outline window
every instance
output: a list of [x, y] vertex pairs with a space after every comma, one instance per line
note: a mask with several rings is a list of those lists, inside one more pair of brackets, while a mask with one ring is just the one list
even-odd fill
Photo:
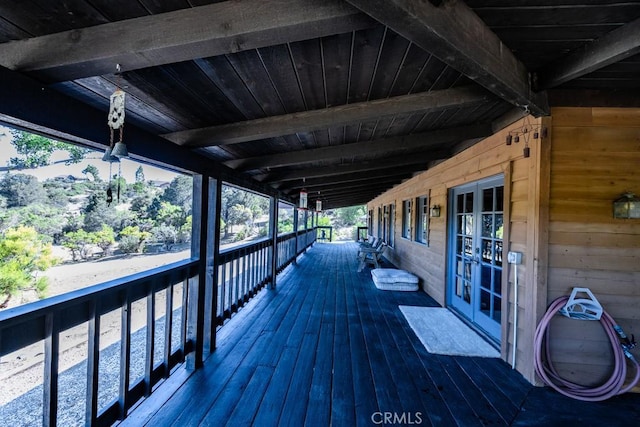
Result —
[[220, 248], [223, 249], [248, 243], [254, 240], [269, 237], [270, 199], [266, 196], [243, 189], [224, 182], [222, 186], [221, 203], [221, 229]]
[[427, 237], [428, 233], [428, 220], [429, 216], [428, 213], [429, 207], [428, 200], [427, 196], [422, 196], [417, 198], [416, 199], [416, 215], [415, 240], [426, 245], [428, 241]]
[[[123, 158], [119, 164], [111, 164], [102, 160], [103, 152], [0, 126], [0, 166], [5, 170], [0, 177], [0, 276], [5, 280], [0, 286], [0, 308], [11, 307], [72, 291], [191, 257], [193, 177]], [[12, 274], [16, 269], [16, 260], [20, 260], [20, 275]]]
[[297, 226], [297, 230], [304, 230], [308, 227], [306, 227], [306, 222], [307, 214], [309, 211], [305, 209], [298, 209], [297, 211], [298, 219]]
[[390, 204], [385, 206], [384, 207], [384, 239], [389, 246], [393, 247], [394, 243], [394, 233], [395, 211], [395, 204]]
[[407, 239], [411, 239], [411, 228], [412, 226], [411, 221], [412, 217], [411, 212], [411, 200], [403, 200], [402, 227], [402, 237]]
[[367, 225], [368, 227], [367, 234], [369, 235], [373, 235], [373, 219], [374, 213], [373, 209], [372, 209], [368, 211]]
[[383, 213], [381, 205], [379, 208], [378, 206], [377, 225], [376, 235], [379, 239], [383, 237], [383, 229], [382, 231], [383, 225]]
[[278, 227], [277, 231], [279, 235], [294, 232], [294, 215], [296, 215], [295, 208], [292, 204], [281, 201], [278, 201]]

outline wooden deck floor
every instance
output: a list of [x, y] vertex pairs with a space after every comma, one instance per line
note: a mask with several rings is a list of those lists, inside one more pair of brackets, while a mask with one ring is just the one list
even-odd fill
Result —
[[[427, 353], [399, 311], [398, 305], [437, 306], [434, 300], [424, 293], [385, 292], [374, 289], [368, 269], [357, 274], [356, 244], [324, 244], [318, 243], [280, 276], [277, 291], [264, 290], [222, 328], [218, 336], [218, 349], [206, 360], [204, 368], [195, 372], [181, 386], [163, 385], [134, 411], [122, 425], [177, 426], [207, 425], [212, 426], [379, 426], [385, 411], [396, 415], [395, 424], [453, 426], [511, 425], [516, 426], [596, 426], [637, 425], [640, 418], [640, 395], [621, 396], [604, 403], [588, 404], [567, 399], [549, 389], [532, 387], [505, 363], [497, 359], [440, 356]], [[178, 382], [188, 374], [182, 371], [172, 382]]]

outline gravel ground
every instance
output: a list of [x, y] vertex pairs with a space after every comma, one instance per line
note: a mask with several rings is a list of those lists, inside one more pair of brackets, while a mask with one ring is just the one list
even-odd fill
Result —
[[[59, 380], [58, 425], [63, 426], [80, 426], [85, 424], [86, 376], [87, 365], [86, 356], [83, 361], [60, 373]], [[24, 394], [0, 407], [0, 418], [2, 425], [15, 427], [24, 426], [42, 426], [43, 389], [41, 383]], [[98, 407], [101, 409], [118, 397], [120, 360], [120, 342], [109, 345], [100, 352], [98, 396]], [[131, 363], [130, 380], [131, 384], [144, 375], [144, 366], [146, 338], [146, 326], [131, 334], [131, 350], [132, 358]], [[156, 320], [156, 342], [154, 360], [158, 361], [162, 359], [165, 322], [163, 317]], [[172, 332], [172, 343], [179, 343], [180, 337], [180, 323], [181, 311], [177, 309], [174, 313]]]

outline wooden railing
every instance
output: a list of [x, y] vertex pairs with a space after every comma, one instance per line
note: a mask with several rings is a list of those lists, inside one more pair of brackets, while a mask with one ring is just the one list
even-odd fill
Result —
[[[196, 348], [197, 326], [192, 309], [200, 304], [188, 289], [198, 288], [200, 260], [185, 260], [158, 268], [19, 307], [0, 311], [0, 357], [36, 344], [44, 347], [43, 370], [43, 426], [54, 426], [58, 424], [59, 406], [58, 379], [61, 375], [60, 359], [66, 345], [61, 345], [61, 339], [74, 328], [83, 328], [85, 340], [74, 345], [87, 347], [85, 414], [86, 425], [109, 425], [126, 417], [130, 408], [142, 397], [150, 395], [154, 386], [164, 378]], [[203, 329], [215, 329], [234, 313], [272, 279], [272, 239], [265, 239], [251, 244], [223, 251], [216, 257], [213, 268], [217, 270], [217, 293], [209, 292], [200, 297], [204, 299], [215, 295], [214, 301], [205, 301], [201, 304], [215, 309], [215, 318]], [[316, 229], [312, 228], [277, 237], [277, 272], [281, 271], [316, 240]], [[100, 385], [105, 372], [101, 365], [105, 350], [119, 345], [114, 366], [119, 366], [116, 381], [119, 385], [112, 396], [105, 394]], [[102, 323], [118, 324], [121, 336], [110, 342], [103, 340]], [[132, 320], [132, 311], [144, 312], [144, 316], [137, 316]], [[80, 388], [83, 377], [74, 381]], [[209, 330], [204, 335], [215, 334], [215, 330]], [[135, 322], [140, 317], [144, 318], [142, 322]]]
[[269, 269], [269, 259], [271, 255], [271, 239], [266, 239], [255, 243], [225, 251], [220, 253], [218, 261], [218, 274], [216, 311], [217, 323], [219, 326], [250, 299], [259, 290], [272, 279]]
[[[0, 357], [34, 344], [44, 342], [43, 425], [56, 425], [58, 409], [58, 390], [59, 364], [61, 353], [61, 340], [71, 329], [83, 324], [87, 324], [86, 423], [93, 425], [110, 425], [116, 420], [124, 417], [133, 404], [143, 396], [150, 394], [154, 385], [170, 374], [172, 368], [185, 360], [185, 355], [192, 351], [193, 343], [187, 336], [187, 305], [193, 302], [189, 300], [188, 281], [197, 279], [198, 261], [186, 260], [165, 266], [12, 309], [0, 311]], [[101, 325], [104, 321], [118, 322], [120, 331], [120, 353], [117, 395], [100, 407], [98, 403], [100, 362], [105, 349], [112, 344], [102, 342]], [[141, 304], [145, 306], [146, 320], [141, 328], [145, 342], [143, 354], [132, 352], [132, 340], [140, 337], [132, 327], [132, 306]], [[156, 304], [161, 295], [165, 304], [162, 309]], [[160, 343], [162, 347], [161, 357], [157, 357], [156, 347]], [[144, 364], [132, 363], [134, 358], [143, 358]], [[162, 316], [156, 316], [159, 311], [165, 312]], [[134, 366], [144, 366], [137, 370]]]

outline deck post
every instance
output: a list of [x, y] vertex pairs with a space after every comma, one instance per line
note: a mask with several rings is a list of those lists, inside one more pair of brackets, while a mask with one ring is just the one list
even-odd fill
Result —
[[270, 254], [270, 264], [271, 280], [269, 285], [269, 289], [275, 289], [276, 285], [276, 279], [278, 264], [278, 205], [279, 201], [278, 197], [271, 198], [270, 215], [270, 227], [272, 242]]
[[221, 224], [220, 220], [221, 216], [222, 197], [222, 180], [218, 179], [211, 179], [209, 196], [210, 200], [208, 214], [207, 229], [209, 230], [208, 239], [208, 247], [211, 251], [211, 256], [207, 258], [207, 275], [210, 280], [207, 284], [206, 295], [206, 304], [205, 309], [206, 319], [209, 323], [207, 327], [207, 334], [205, 334], [205, 346], [210, 354], [215, 350], [216, 346], [217, 312], [219, 269], [219, 258], [220, 246]]
[[201, 367], [204, 359], [205, 315], [205, 303], [206, 289], [212, 286], [212, 277], [209, 273], [209, 266], [213, 264], [213, 254], [209, 230], [210, 222], [215, 215], [211, 212], [212, 208], [210, 201], [213, 197], [210, 193], [216, 189], [211, 183], [212, 179], [208, 176], [196, 175], [193, 180], [193, 213], [192, 242], [191, 247], [192, 257], [199, 259], [197, 280], [189, 280], [187, 330], [188, 340], [192, 340], [194, 344], [194, 351], [187, 356], [187, 369], [197, 369]]
[[296, 210], [293, 219], [293, 229], [295, 234], [294, 245], [294, 257], [292, 262], [295, 266], [297, 263], [297, 256], [299, 248], [298, 240], [300, 224], [299, 217], [299, 211]]

